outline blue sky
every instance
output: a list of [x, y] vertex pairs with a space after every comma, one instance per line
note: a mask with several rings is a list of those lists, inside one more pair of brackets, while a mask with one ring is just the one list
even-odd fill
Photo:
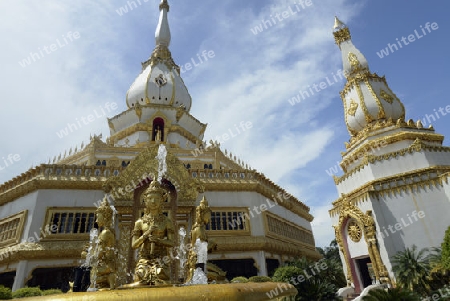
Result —
[[[367, 58], [371, 71], [386, 76], [389, 85], [406, 106], [406, 118], [421, 119], [448, 105], [449, 34], [448, 1], [401, 1], [311, 0], [311, 5], [302, 7], [300, 1], [238, 0], [219, 1], [203, 0], [186, 1], [170, 0], [169, 20], [172, 34], [171, 50], [175, 62], [182, 66], [194, 59], [198, 66], [182, 74], [193, 100], [191, 114], [208, 125], [205, 140], [221, 135], [242, 121], [253, 123], [251, 129], [223, 143], [222, 148], [230, 151], [286, 189], [309, 206], [314, 217], [313, 227], [317, 246], [327, 246], [334, 235], [328, 215], [331, 204], [338, 196], [332, 179], [325, 171], [335, 166], [349, 136], [344, 123], [342, 102], [338, 94], [346, 81], [340, 80], [294, 105], [288, 102], [300, 92], [333, 76], [342, 66], [339, 49], [334, 43], [332, 28], [336, 14], [349, 26], [353, 42]], [[0, 115], [0, 158], [13, 154], [19, 154], [21, 159], [7, 166], [0, 160], [0, 182], [6, 181], [64, 151], [88, 141], [90, 134], [109, 135], [105, 116], [111, 117], [126, 109], [125, 93], [141, 70], [140, 63], [148, 58], [154, 46], [154, 33], [158, 18], [158, 0], [135, 0], [137, 6], [120, 16], [117, 11], [132, 2], [115, 0], [79, 1], [59, 0], [2, 0], [0, 9], [4, 14], [0, 20], [0, 33], [3, 39], [0, 60], [0, 89], [2, 96]], [[405, 36], [413, 34], [428, 22], [436, 22], [439, 28], [381, 59], [377, 52]], [[115, 102], [119, 106], [60, 139], [56, 133], [71, 123], [105, 108], [107, 103]], [[450, 135], [450, 118], [441, 114], [433, 123], [437, 132]], [[274, 22], [257, 35], [254, 28], [284, 12], [283, 21]], [[214, 51], [214, 57], [200, 64], [197, 57], [203, 51]], [[46, 45], [48, 53], [31, 58], [29, 53], [39, 53]], [[23, 63], [28, 58], [30, 64]]]

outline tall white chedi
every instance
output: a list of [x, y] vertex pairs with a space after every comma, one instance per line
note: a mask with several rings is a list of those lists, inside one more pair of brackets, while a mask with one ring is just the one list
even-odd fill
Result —
[[393, 284], [395, 277], [392, 267], [391, 259], [396, 253], [414, 245], [420, 248], [440, 245], [450, 221], [445, 216], [450, 209], [450, 190], [447, 179], [450, 169], [450, 148], [441, 145], [445, 136], [437, 134], [432, 126], [424, 128], [421, 121], [405, 120], [405, 107], [388, 85], [386, 78], [370, 71], [368, 62], [362, 53], [353, 45], [349, 28], [336, 17], [334, 31], [335, 40], [342, 54], [343, 66], [347, 81], [341, 93], [344, 110], [344, 120], [350, 135], [350, 140], [345, 143], [346, 148], [342, 155], [341, 167], [344, 175], [334, 177], [339, 196], [333, 203], [330, 213], [348, 285], [358, 293], [373, 283]]

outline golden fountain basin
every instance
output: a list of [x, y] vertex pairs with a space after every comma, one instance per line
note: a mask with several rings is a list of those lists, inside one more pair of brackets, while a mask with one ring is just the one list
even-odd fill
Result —
[[[87, 292], [81, 292], [35, 297], [26, 298], [23, 300], [70, 301], [138, 301], [143, 300], [174, 301], [225, 301], [249, 301], [278, 300], [284, 297], [295, 296], [297, 292], [296, 288], [290, 284], [284, 283], [265, 282], [263, 283], [246, 283], [216, 284], [185, 286], [177, 287], [173, 286], [169, 287], [155, 287], [111, 290], [107, 291]], [[277, 291], [277, 295], [273, 294]]]

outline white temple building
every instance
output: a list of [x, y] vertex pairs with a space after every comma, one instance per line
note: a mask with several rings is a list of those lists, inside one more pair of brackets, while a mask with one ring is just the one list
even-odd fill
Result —
[[[227, 272], [227, 279], [237, 276], [267, 275], [285, 261], [304, 256], [311, 259], [319, 259], [312, 232], [310, 208], [264, 176], [226, 151], [222, 151], [217, 142], [203, 143], [206, 125], [189, 113], [193, 102], [169, 50], [171, 38], [168, 20], [169, 5], [166, 0], [160, 2], [160, 16], [155, 36], [156, 45], [148, 60], [142, 63], [142, 71], [137, 77], [126, 94], [127, 110], [109, 119], [110, 137], [104, 142], [100, 136], [91, 137], [90, 143], [74, 150], [48, 164], [42, 164], [0, 185], [0, 284], [17, 289], [26, 286], [39, 286], [43, 289], [57, 287], [68, 290], [68, 282], [73, 280], [73, 269], [81, 264], [80, 254], [89, 239], [89, 232], [95, 225], [95, 210], [105, 194], [117, 210], [117, 246], [120, 257], [120, 283], [130, 282], [135, 263], [135, 253], [130, 247], [131, 231], [134, 223], [144, 211], [140, 195], [158, 174], [157, 150], [161, 143], [167, 150], [167, 170], [163, 177], [164, 186], [170, 196], [163, 209], [179, 227], [191, 228], [195, 214], [195, 207], [205, 196], [212, 210], [212, 217], [208, 227], [208, 236], [217, 243], [217, 248], [207, 256], [209, 260]], [[430, 130], [415, 129], [413, 133], [437, 138], [432, 147], [438, 147], [441, 137]], [[350, 186], [346, 181], [343, 186]]]
[[344, 174], [334, 178], [340, 198], [334, 201], [330, 214], [347, 280], [349, 286], [353, 286], [356, 294], [360, 293], [363, 289], [373, 283], [395, 284], [395, 280], [391, 260], [396, 253], [414, 245], [419, 249], [440, 246], [443, 240], [445, 231], [450, 224], [448, 216], [450, 209], [450, 188], [448, 181], [450, 166], [450, 148], [443, 145], [444, 136], [436, 133], [433, 127], [423, 128], [421, 121], [405, 120], [405, 107], [389, 87], [385, 78], [371, 72], [367, 61], [363, 54], [353, 45], [348, 27], [336, 18], [334, 36], [342, 55], [343, 66], [347, 81], [341, 93], [344, 109], [345, 122], [351, 137], [345, 145], [341, 164]]

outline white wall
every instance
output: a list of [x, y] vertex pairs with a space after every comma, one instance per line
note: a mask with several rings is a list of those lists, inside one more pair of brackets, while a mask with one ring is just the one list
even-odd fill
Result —
[[[266, 198], [260, 194], [255, 192], [237, 192], [215, 191], [206, 191], [205, 195], [211, 207], [239, 207], [248, 208], [251, 222], [251, 234], [254, 236], [259, 236], [264, 235], [264, 220], [260, 209], [262, 204], [266, 204], [267, 211], [273, 213], [306, 229], [311, 231], [311, 226], [309, 222], [283, 207], [271, 201], [268, 202]], [[196, 204], [199, 204], [201, 198], [200, 196]]]

